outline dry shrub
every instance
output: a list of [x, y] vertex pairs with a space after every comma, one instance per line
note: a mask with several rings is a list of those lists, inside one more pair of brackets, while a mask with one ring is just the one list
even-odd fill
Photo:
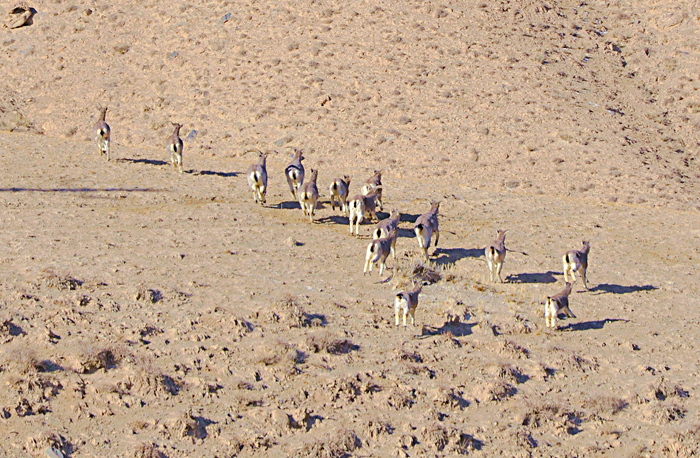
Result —
[[341, 401], [341, 403], [346, 404], [354, 401], [361, 393], [361, 385], [357, 378], [351, 377], [346, 377], [344, 378], [336, 379], [324, 386], [324, 389], [330, 396], [331, 401], [336, 402]]
[[389, 423], [381, 420], [368, 420], [364, 428], [363, 429], [369, 437], [375, 440], [393, 433], [394, 429]]
[[[439, 347], [457, 348], [461, 348], [462, 346], [461, 342], [456, 338], [452, 331], [443, 329], [434, 339], [434, 344]], [[429, 334], [433, 334], [433, 331], [428, 329], [425, 326], [423, 329], [423, 335]], [[453, 323], [445, 323], [444, 327], [455, 326], [460, 326]]]
[[515, 444], [518, 448], [523, 448], [528, 449], [536, 447], [537, 443], [532, 436], [530, 431], [525, 429], [520, 428], [511, 432], [510, 436]]
[[667, 440], [661, 449], [665, 456], [671, 456], [679, 458], [696, 457], [699, 449], [700, 451], [700, 425], [696, 424], [690, 427], [674, 433]]
[[529, 377], [525, 376], [521, 368], [515, 367], [508, 363], [499, 363], [499, 364], [489, 367], [487, 373], [494, 378], [504, 380], [510, 383], [522, 383], [528, 380]]
[[203, 439], [207, 437], [206, 425], [207, 421], [200, 416], [195, 416], [191, 407], [184, 412], [176, 422], [174, 428], [179, 438], [184, 439], [191, 437], [193, 439]]
[[3, 361], [3, 365], [7, 370], [19, 375], [34, 374], [45, 370], [44, 364], [39, 361], [34, 350], [23, 346], [17, 346], [8, 352]]
[[46, 456], [45, 451], [48, 449], [53, 449], [61, 452], [64, 456], [68, 456], [72, 449], [71, 443], [57, 433], [50, 431], [43, 431], [27, 438], [25, 442], [25, 448], [27, 452], [34, 455], [43, 457]]
[[523, 426], [536, 429], [545, 427], [552, 428], [557, 432], [569, 433], [574, 428], [581, 414], [568, 407], [560, 404], [555, 400], [549, 400], [542, 397], [533, 399], [526, 400], [524, 410], [516, 416], [516, 422]]
[[228, 336], [235, 342], [237, 341], [249, 333], [253, 331], [254, 327], [251, 323], [244, 319], [237, 317], [233, 317], [229, 319], [229, 327]]
[[425, 261], [422, 257], [414, 256], [401, 260], [400, 264], [396, 268], [392, 280], [392, 284], [394, 289], [398, 290], [410, 287], [417, 283], [418, 284], [428, 285], [438, 282], [441, 278], [439, 271], [433, 268], [430, 263]]
[[414, 398], [412, 394], [403, 391], [397, 388], [394, 388], [388, 392], [385, 399], [387, 404], [394, 409], [399, 410], [409, 408], [414, 404]]
[[261, 395], [257, 392], [253, 391], [246, 390], [242, 391], [237, 391], [233, 393], [232, 400], [232, 405], [238, 410], [246, 410], [251, 407], [257, 407], [262, 406], [263, 403]]
[[90, 374], [101, 370], [105, 371], [112, 368], [116, 367], [120, 360], [121, 353], [115, 349], [110, 347], [106, 348], [89, 344], [84, 347], [82, 352], [78, 357], [76, 371], [85, 374]]
[[529, 358], [529, 350], [513, 341], [506, 339], [502, 341], [502, 348], [499, 353], [514, 357], [520, 359], [525, 358]]
[[2, 319], [2, 321], [0, 324], [0, 339], [1, 343], [5, 344], [13, 340], [13, 338], [17, 336], [26, 334], [21, 328], [12, 322], [13, 318]]
[[498, 402], [502, 401], [514, 395], [519, 391], [512, 385], [504, 380], [498, 380], [487, 384], [482, 392], [482, 399], [487, 401]]
[[476, 324], [475, 328], [479, 331], [486, 334], [491, 335], [497, 335], [495, 325], [493, 324], [491, 314], [481, 311], [481, 313], [477, 313], [476, 318]]
[[296, 365], [305, 362], [305, 354], [292, 345], [278, 340], [263, 348], [260, 354], [253, 359], [253, 364], [262, 364], [266, 366], [273, 366], [283, 370], [286, 374], [298, 373], [299, 371]]
[[49, 268], [44, 270], [39, 277], [38, 281], [38, 285], [44, 287], [61, 291], [68, 290], [75, 290], [83, 284], [83, 281], [75, 278], [68, 274], [59, 274]]
[[327, 435], [323, 438], [317, 438], [311, 442], [305, 444], [297, 450], [296, 456], [323, 458], [341, 458], [352, 452], [361, 446], [361, 442], [355, 432], [346, 428], [342, 428]]
[[133, 296], [135, 301], [144, 302], [154, 304], [158, 302], [163, 299], [163, 294], [158, 290], [148, 288], [144, 285], [139, 285], [139, 286]]
[[516, 313], [510, 318], [499, 319], [496, 323], [492, 323], [493, 327], [493, 331], [495, 335], [515, 335], [532, 333], [531, 332], [538, 327], [526, 318]]
[[295, 296], [287, 295], [272, 305], [269, 311], [268, 321], [286, 325], [290, 328], [298, 327], [302, 327], [306, 325], [306, 315], [302, 307]]
[[683, 419], [689, 411], [677, 402], [669, 401], [664, 402], [654, 402], [647, 405], [643, 408], [643, 416], [649, 423], [660, 425], [666, 424]]
[[449, 441], [448, 438], [448, 433], [446, 429], [437, 423], [432, 424], [423, 428], [422, 432], [423, 442], [438, 451], [442, 451], [447, 445]]
[[157, 445], [151, 442], [143, 442], [135, 447], [133, 455], [133, 458], [166, 458], [165, 454], [157, 449]]
[[657, 383], [653, 384], [649, 387], [649, 398], [663, 401], [670, 397], [687, 398], [689, 395], [688, 391], [684, 390], [680, 385], [670, 383], [662, 377]]
[[17, 398], [16, 404], [12, 407], [3, 409], [2, 418], [9, 418], [13, 413], [20, 417], [49, 413], [49, 408], [48, 401], [62, 389], [62, 385], [58, 381], [40, 374], [30, 374], [25, 377], [10, 377], [7, 382], [8, 386], [16, 392]]
[[446, 407], [462, 409], [468, 406], [469, 402], [462, 397], [462, 393], [457, 392], [454, 387], [446, 387], [442, 386], [434, 390], [432, 399], [433, 403], [442, 407]]
[[19, 398], [25, 401], [21, 403], [25, 409], [22, 416], [35, 413], [39, 413], [45, 407], [43, 403], [49, 400], [59, 392], [63, 387], [59, 381], [43, 374], [30, 373], [18, 377], [14, 376], [8, 377], [7, 382], [8, 387], [15, 391]]
[[482, 448], [483, 443], [469, 434], [464, 433], [458, 430], [454, 430], [451, 434], [451, 440], [452, 444], [450, 447], [450, 451], [457, 454], [467, 455]]
[[470, 307], [465, 305], [460, 301], [459, 301], [453, 299], [444, 301], [441, 308], [441, 311], [446, 324], [458, 324], [467, 320], [471, 316]]
[[520, 425], [535, 428], [539, 428], [557, 421], [562, 410], [562, 407], [552, 402], [547, 402], [543, 399], [535, 401], [526, 401], [525, 411], [520, 414], [516, 420]]
[[399, 360], [407, 362], [420, 363], [424, 362], [423, 361], [422, 357], [416, 352], [411, 352], [403, 350], [399, 350], [398, 353]]
[[435, 377], [435, 372], [427, 366], [410, 364], [407, 363], [405, 366], [405, 373], [408, 374], [425, 377], [425, 378], [432, 379]]
[[336, 355], [340, 354], [344, 354], [358, 349], [358, 346], [354, 345], [350, 340], [338, 337], [329, 332], [319, 332], [321, 333], [312, 334], [308, 336], [305, 342], [306, 348], [315, 353], [318, 353], [324, 351], [327, 353]]
[[558, 370], [582, 372], [583, 373], [595, 371], [597, 370], [599, 366], [595, 358], [587, 359], [573, 351], [556, 347], [552, 347], [550, 351], [550, 365]]
[[158, 397], [170, 395], [177, 395], [180, 390], [181, 386], [176, 380], [162, 372], [159, 368], [155, 366], [153, 360], [148, 356], [137, 356], [133, 358], [136, 374], [134, 379], [127, 388], [129, 390], [133, 388], [138, 393], [143, 396], [148, 395]]
[[618, 397], [606, 395], [601, 395], [599, 396], [595, 396], [589, 397], [583, 401], [582, 408], [593, 411], [596, 414], [614, 415], [625, 409], [629, 405], [626, 401]]

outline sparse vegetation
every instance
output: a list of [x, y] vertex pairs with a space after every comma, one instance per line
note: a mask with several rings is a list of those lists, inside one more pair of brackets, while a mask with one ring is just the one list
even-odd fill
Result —
[[37, 284], [42, 287], [63, 291], [70, 290], [77, 290], [83, 283], [83, 281], [75, 278], [68, 274], [60, 274], [49, 268], [48, 268], [43, 271], [38, 280]]
[[426, 285], [432, 284], [438, 282], [441, 278], [440, 272], [424, 259], [416, 254], [407, 258], [404, 258], [399, 261], [399, 265], [395, 268], [395, 272], [391, 282], [394, 289], [398, 290], [413, 286], [416, 283]]
[[361, 442], [353, 430], [342, 428], [336, 431], [330, 432], [322, 438], [317, 438], [305, 444], [297, 450], [296, 454], [300, 456], [320, 458], [341, 458], [361, 447]]
[[76, 362], [76, 369], [79, 373], [90, 374], [100, 370], [105, 371], [114, 367], [120, 362], [120, 352], [113, 348], [105, 348], [101, 346], [90, 344], [84, 345], [84, 347]]
[[[1, 234], [0, 273], [0, 455], [40, 458], [106, 456], [142, 458], [307, 456], [343, 458], [376, 457], [691, 457], [700, 451], [695, 328], [700, 321], [697, 299], [699, 186], [700, 70], [697, 4], [690, 2], [485, 1], [469, 2], [195, 2], [52, 1], [35, 4], [40, 11], [19, 29], [6, 28], [0, 41], [4, 84], [0, 86]], [[395, 208], [398, 213], [396, 253], [384, 275], [363, 276], [361, 267], [376, 221], [363, 221], [357, 238], [348, 235], [347, 216], [332, 208], [323, 189], [313, 224], [301, 222], [298, 200], [286, 191], [284, 171], [294, 145], [302, 150], [325, 190], [333, 176], [354, 175], [349, 195], [358, 194], [371, 169], [383, 170], [381, 221]], [[570, 295], [577, 318], [560, 322], [557, 332], [545, 330], [542, 300], [563, 286], [562, 254], [589, 237], [594, 245], [589, 292], [579, 279]], [[269, 153], [270, 179], [265, 205], [251, 203], [243, 173], [257, 148]], [[510, 228], [504, 284], [489, 282], [485, 249], [497, 227]], [[421, 256], [414, 227], [430, 199], [441, 200], [440, 233]], [[394, 298], [417, 283], [422, 288], [415, 327], [394, 326]], [[181, 121], [187, 170], [173, 175], [167, 147], [173, 121]], [[92, 126], [109, 104], [110, 146]]]
[[330, 332], [322, 332], [309, 335], [306, 340], [306, 347], [315, 353], [324, 352], [335, 355], [347, 353], [359, 348], [348, 339], [338, 337]]

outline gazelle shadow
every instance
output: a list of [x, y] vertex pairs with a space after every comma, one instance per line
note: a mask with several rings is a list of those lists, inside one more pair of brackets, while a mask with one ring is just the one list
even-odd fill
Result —
[[554, 283], [558, 280], [553, 276], [561, 273], [552, 271], [541, 273], [527, 273], [513, 274], [508, 276], [506, 280], [511, 283]]
[[559, 329], [564, 331], [578, 331], [597, 330], [602, 329], [606, 323], [619, 322], [629, 322], [629, 320], [623, 319], [606, 319], [602, 320], [599, 320], [583, 322], [569, 324], [566, 326]]
[[205, 170], [204, 170], [194, 173], [196, 175], [215, 176], [224, 177], [237, 177], [239, 174], [239, 172], [220, 172]]
[[619, 294], [623, 294], [636, 292], [643, 291], [651, 291], [656, 290], [659, 288], [652, 285], [643, 285], [641, 286], [637, 285], [629, 286], [610, 284], [599, 284], [594, 287], [589, 289], [590, 292], [596, 292], [600, 294], [608, 293]]
[[400, 214], [400, 222], [406, 222], [415, 223], [417, 219], [420, 215], [406, 214], [401, 213], [403, 214]]
[[440, 327], [435, 327], [427, 325], [424, 325], [422, 331], [421, 337], [440, 335], [450, 333], [455, 337], [460, 337], [467, 336], [472, 334], [472, 328], [475, 324], [460, 322], [457, 323], [453, 322], [446, 322]]
[[168, 162], [159, 160], [144, 159], [122, 158], [118, 158], [115, 162], [125, 162], [137, 164], [144, 164], [160, 166], [168, 165]]
[[477, 248], [468, 249], [458, 248], [436, 248], [433, 254], [435, 256], [434, 261], [437, 265], [454, 265], [459, 260], [468, 257], [477, 258], [483, 255], [483, 249]]
[[281, 202], [278, 204], [278, 208], [281, 209], [301, 209], [299, 202], [295, 201], [284, 201], [286, 202]]
[[349, 224], [348, 219], [348, 217], [337, 215], [330, 215], [332, 216], [328, 216], [321, 218], [320, 218], [316, 221], [320, 223], [332, 223], [342, 225], [347, 225]]

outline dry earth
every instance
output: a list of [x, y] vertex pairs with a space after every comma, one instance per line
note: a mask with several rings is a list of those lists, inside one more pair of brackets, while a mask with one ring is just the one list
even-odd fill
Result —
[[[692, 457], [700, 446], [698, 363], [700, 216], [698, 148], [700, 67], [699, 2], [593, 1], [336, 2], [55, 1], [32, 4], [36, 11], [29, 26], [2, 30], [0, 61], [4, 74], [0, 97], [0, 199], [4, 229], [0, 237], [0, 437], [3, 456], [124, 456], [128, 457], [251, 456], [567, 456]], [[371, 225], [363, 225], [361, 238], [350, 237], [346, 218], [331, 210], [326, 189], [332, 177], [353, 174], [352, 193], [377, 169], [383, 169], [386, 206], [402, 211], [397, 260], [389, 260], [388, 275], [361, 275]], [[590, 239], [590, 292], [577, 283], [570, 304], [577, 318], [561, 321], [560, 331], [545, 331], [542, 301], [562, 288], [561, 254]], [[306, 167], [318, 168], [322, 201], [313, 224], [306, 222], [284, 183], [283, 171], [290, 158], [288, 145], [304, 149]], [[441, 237], [429, 263], [419, 261], [411, 227], [431, 199], [441, 200]], [[397, 286], [415, 275], [425, 282], [414, 328], [394, 328], [392, 302]], [[270, 150], [268, 206], [254, 205], [243, 174], [255, 157], [250, 148]], [[498, 228], [508, 228], [505, 284], [490, 284], [482, 252]], [[108, 105], [116, 160], [103, 160], [90, 136], [101, 105]], [[185, 174], [173, 173], [164, 146], [172, 120], [183, 123]]]

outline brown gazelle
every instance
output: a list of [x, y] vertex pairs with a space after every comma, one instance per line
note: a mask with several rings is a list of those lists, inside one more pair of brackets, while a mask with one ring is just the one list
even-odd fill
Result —
[[371, 273], [372, 267], [375, 263], [379, 263], [379, 275], [381, 276], [386, 266], [386, 260], [393, 249], [397, 235], [397, 229], [392, 229], [386, 237], [375, 239], [370, 242], [367, 248], [363, 274]]
[[169, 139], [167, 145], [167, 149], [170, 154], [172, 164], [175, 170], [182, 174], [183, 172], [183, 162], [182, 158], [183, 148], [183, 142], [179, 135], [182, 125], [178, 123], [172, 123], [174, 127], [173, 133]]
[[298, 199], [298, 195], [297, 193], [304, 181], [304, 176], [305, 172], [302, 162], [304, 158], [302, 151], [292, 147], [295, 153], [291, 162], [285, 169], [285, 175], [292, 194], [296, 201]]
[[567, 282], [563, 290], [555, 295], [548, 297], [545, 304], [545, 325], [549, 328], [557, 328], [557, 317], [560, 312], [564, 313], [565, 316], [572, 318], [576, 318], [569, 308], [569, 297], [572, 287], [572, 283]]
[[435, 233], [435, 246], [437, 247], [439, 239], [439, 230], [438, 215], [440, 202], [436, 201], [431, 201], [431, 207], [429, 211], [419, 216], [414, 227], [414, 231], [420, 248], [426, 260], [429, 260], [427, 251], [431, 244], [432, 233]]
[[382, 200], [383, 193], [382, 188], [383, 188], [381, 180], [382, 174], [382, 170], [375, 170], [374, 175], [367, 180], [363, 186], [361, 192], [364, 195], [368, 195], [375, 192], [377, 196], [376, 199], [377, 206], [381, 212], [383, 210], [383, 198]]
[[410, 316], [411, 321], [411, 325], [415, 325], [415, 312], [418, 305], [418, 297], [423, 286], [414, 284], [414, 289], [409, 291], [402, 291], [396, 294], [394, 303], [395, 317], [395, 325], [399, 327], [399, 315], [403, 314], [403, 326], [407, 327], [407, 317]]
[[253, 193], [255, 203], [266, 204], [266, 194], [268, 178], [266, 167], [266, 161], [268, 154], [267, 152], [263, 152], [258, 150], [259, 154], [259, 158], [258, 162], [251, 165], [246, 174], [247, 181], [250, 188]]
[[490, 279], [493, 283], [497, 279], [499, 283], [503, 283], [501, 276], [501, 272], [506, 255], [505, 238], [506, 230], [499, 230], [497, 232], [497, 237], [485, 250], [485, 255], [490, 274]]
[[372, 193], [366, 196], [362, 195], [358, 195], [348, 202], [349, 210], [349, 217], [350, 233], [353, 234], [353, 224], [355, 224], [355, 235], [359, 235], [359, 225], [363, 222], [365, 218], [369, 218], [372, 220], [376, 220], [376, 193]]
[[317, 186], [317, 181], [318, 171], [315, 169], [311, 169], [311, 173], [309, 179], [301, 185], [301, 186], [297, 191], [299, 202], [305, 216], [308, 216], [310, 222], [313, 222], [313, 217], [315, 214], [315, 210], [317, 205], [319, 194]]
[[345, 215], [345, 216], [349, 216], [349, 211], [347, 199], [348, 198], [350, 181], [351, 181], [351, 176], [346, 175], [342, 178], [335, 178], [329, 187], [330, 198], [332, 209], [335, 210], [336, 202], [337, 200], [338, 205]]
[[111, 130], [105, 119], [108, 108], [103, 106], [100, 113], [100, 116], [93, 128], [94, 137], [101, 154], [105, 154], [109, 162], [110, 159], [110, 153], [111, 149], [110, 142]]
[[587, 281], [588, 256], [590, 249], [590, 243], [587, 241], [582, 241], [583, 246], [581, 250], [572, 250], [567, 252], [562, 258], [564, 275], [565, 281], [569, 281], [568, 277], [570, 274], [573, 282], [577, 281], [574, 272], [578, 272], [583, 282], [585, 289], [588, 290]]
[[[387, 237], [392, 230], [398, 231], [398, 225], [400, 221], [400, 213], [395, 209], [391, 209], [390, 217], [381, 221], [376, 225], [372, 235], [374, 239], [378, 239], [382, 238]], [[394, 260], [396, 259], [395, 246], [397, 237], [393, 237], [393, 242], [391, 248], [391, 253]]]

